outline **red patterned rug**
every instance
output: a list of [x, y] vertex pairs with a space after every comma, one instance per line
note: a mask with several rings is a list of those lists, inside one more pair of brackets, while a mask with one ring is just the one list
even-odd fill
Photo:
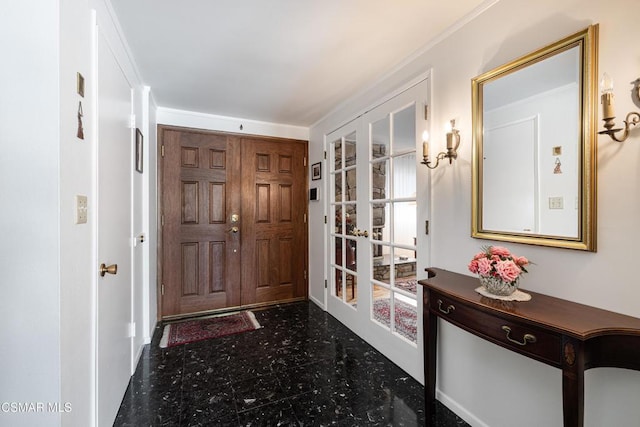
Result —
[[395, 285], [396, 287], [411, 293], [416, 294], [417, 292], [417, 280], [413, 279], [406, 280], [396, 279], [399, 281], [396, 281]]
[[219, 316], [204, 318], [181, 322], [169, 324], [165, 326], [160, 344], [162, 348], [230, 335], [258, 329], [261, 327], [257, 321], [253, 313], [249, 311], [243, 311]]
[[[416, 308], [408, 304], [398, 300], [395, 300], [395, 324], [396, 332], [413, 342], [417, 342], [417, 312]], [[374, 301], [374, 318], [379, 322], [389, 327], [390, 325], [390, 306], [388, 298], [382, 298]]]

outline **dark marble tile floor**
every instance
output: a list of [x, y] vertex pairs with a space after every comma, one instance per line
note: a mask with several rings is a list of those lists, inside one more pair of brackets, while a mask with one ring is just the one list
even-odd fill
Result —
[[[367, 426], [425, 426], [423, 386], [332, 317], [312, 303], [305, 302], [279, 306], [254, 312], [262, 328], [255, 331], [163, 349], [158, 346], [162, 329], [158, 327], [150, 345], [145, 348], [125, 395], [114, 426]], [[438, 402], [431, 426], [468, 426], [464, 421]]]

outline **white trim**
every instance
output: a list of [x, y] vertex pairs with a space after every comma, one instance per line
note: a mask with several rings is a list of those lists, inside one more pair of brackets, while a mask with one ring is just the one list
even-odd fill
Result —
[[455, 413], [458, 417], [462, 419], [469, 424], [473, 426], [480, 427], [489, 427], [489, 425], [482, 421], [464, 407], [450, 397], [444, 393], [440, 389], [436, 389], [436, 397], [438, 401], [444, 405], [449, 409]]
[[157, 107], [157, 124], [180, 126], [194, 128], [246, 134], [251, 135], [258, 135], [305, 140], [309, 141], [309, 128], [305, 127], [284, 124], [280, 124], [232, 117], [209, 114], [163, 107]]
[[[316, 304], [318, 306], [324, 311], [326, 311], [326, 305], [312, 295], [309, 295], [309, 300]], [[326, 287], [325, 289], [325, 300], [326, 298]]]
[[[370, 104], [366, 107], [358, 111], [352, 118], [337, 126], [334, 126], [332, 130], [326, 132], [325, 136], [336, 131], [344, 126], [361, 117], [367, 113], [384, 104], [394, 98], [411, 89], [415, 86], [428, 79], [431, 77], [431, 68], [410, 80], [399, 86], [394, 90], [387, 93], [374, 102]], [[329, 116], [333, 114], [342, 107], [346, 103], [341, 104], [320, 120], [312, 125], [311, 128], [316, 126]], [[358, 98], [354, 96], [347, 101], [349, 101]], [[373, 86], [368, 89], [373, 91]], [[364, 95], [367, 93], [362, 93], [359, 95]]]

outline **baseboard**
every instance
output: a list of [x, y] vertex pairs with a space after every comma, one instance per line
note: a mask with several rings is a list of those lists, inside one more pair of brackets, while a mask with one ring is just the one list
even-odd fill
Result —
[[474, 427], [489, 427], [489, 426], [467, 410], [456, 401], [452, 399], [438, 389], [436, 391], [436, 396], [437, 400], [448, 408], [452, 411], [467, 423]]
[[324, 311], [326, 310], [324, 303], [320, 301], [314, 297], [310, 295], [309, 298], [309, 300], [316, 304], [318, 306]]
[[155, 330], [157, 325], [157, 321], [153, 321], [153, 323], [151, 326], [149, 331], [145, 331], [148, 332], [145, 334], [144, 341], [143, 341], [145, 345], [151, 343], [153, 336]]

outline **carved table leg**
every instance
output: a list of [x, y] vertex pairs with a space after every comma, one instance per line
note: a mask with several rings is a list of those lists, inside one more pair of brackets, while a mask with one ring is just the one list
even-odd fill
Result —
[[575, 340], [565, 336], [563, 340], [563, 415], [565, 427], [582, 427], [584, 422], [584, 370], [585, 364], [584, 349], [584, 345], [581, 341]]

